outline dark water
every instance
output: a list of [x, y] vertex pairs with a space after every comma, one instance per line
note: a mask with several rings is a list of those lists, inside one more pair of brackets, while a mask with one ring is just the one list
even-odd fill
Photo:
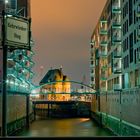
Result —
[[105, 136], [113, 136], [113, 134], [109, 131], [99, 127], [94, 121], [87, 118], [68, 118], [64, 119], [54, 119], [40, 120], [34, 121], [31, 125], [29, 130], [25, 130], [18, 134], [17, 136], [32, 137], [88, 137]]

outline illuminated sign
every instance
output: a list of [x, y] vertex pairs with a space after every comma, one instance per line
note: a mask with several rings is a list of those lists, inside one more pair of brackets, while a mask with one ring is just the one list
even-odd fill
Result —
[[6, 37], [5, 39], [7, 40], [5, 40], [8, 46], [15, 46], [15, 44], [17, 48], [21, 46], [24, 47], [22, 46], [26, 47], [29, 46], [29, 22], [27, 20], [23, 20], [19, 18], [18, 19], [14, 17], [6, 17], [5, 25], [6, 33]]

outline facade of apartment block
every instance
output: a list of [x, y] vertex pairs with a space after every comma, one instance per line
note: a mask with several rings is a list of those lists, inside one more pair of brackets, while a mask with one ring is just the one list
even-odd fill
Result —
[[140, 101], [140, 43], [140, 0], [108, 0], [103, 10], [96, 26], [91, 37], [90, 60], [90, 84], [97, 92], [97, 94], [93, 96], [92, 108], [93, 116], [99, 116], [96, 118], [100, 118], [102, 124], [113, 130], [116, 134], [121, 135], [136, 135], [140, 134], [140, 121], [139, 117], [140, 113], [139, 111]]

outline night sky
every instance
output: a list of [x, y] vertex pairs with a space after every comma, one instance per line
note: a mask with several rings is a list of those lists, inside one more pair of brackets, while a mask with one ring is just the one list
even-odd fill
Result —
[[38, 84], [42, 78], [47, 72], [51, 68], [58, 68], [63, 67], [63, 73], [68, 76], [70, 80], [82, 81], [84, 75], [86, 76], [85, 81], [89, 85], [89, 79], [90, 71], [89, 67], [90, 63], [90, 38], [99, 18], [105, 4], [106, 0], [31, 0], [32, 29], [35, 45], [33, 49], [35, 53], [33, 59], [35, 63], [33, 70], [35, 74], [35, 78], [33, 80], [34, 83], [38, 85]]

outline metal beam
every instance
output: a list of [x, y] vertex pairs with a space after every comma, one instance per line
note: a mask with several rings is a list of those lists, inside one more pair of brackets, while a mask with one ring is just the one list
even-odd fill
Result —
[[[39, 86], [37, 86], [33, 89], [31, 90], [34, 90], [42, 87], [46, 85], [49, 85], [62, 82], [62, 83], [67, 82], [74, 83], [85, 86], [93, 90], [94, 90], [96, 89], [92, 89], [94, 88], [90, 86], [77, 81], [70, 80], [68, 81], [58, 81], [48, 82]], [[93, 92], [96, 93], [96, 92], [97, 91]]]

